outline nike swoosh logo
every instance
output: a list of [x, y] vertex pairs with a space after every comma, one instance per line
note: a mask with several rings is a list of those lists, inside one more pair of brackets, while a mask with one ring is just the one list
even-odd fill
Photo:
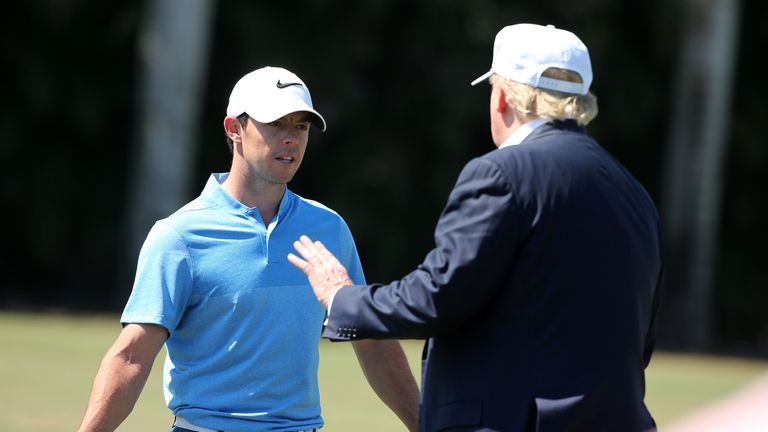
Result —
[[279, 79], [276, 84], [276, 87], [281, 89], [284, 88], [291, 86], [300, 86], [303, 84], [299, 83], [281, 83], [281, 81]]

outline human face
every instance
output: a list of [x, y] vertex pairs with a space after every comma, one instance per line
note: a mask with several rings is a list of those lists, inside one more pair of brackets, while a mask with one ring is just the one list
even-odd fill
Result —
[[302, 162], [308, 140], [308, 133], [310, 126], [309, 114], [304, 112], [294, 112], [269, 123], [261, 123], [249, 117], [243, 126], [241, 134], [241, 148], [240, 155], [245, 163], [246, 175], [253, 181], [269, 185], [285, 185], [292, 179]]

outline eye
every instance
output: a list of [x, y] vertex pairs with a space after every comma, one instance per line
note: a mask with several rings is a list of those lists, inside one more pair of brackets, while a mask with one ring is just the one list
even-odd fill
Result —
[[281, 123], [279, 119], [274, 121], [273, 121], [267, 124], [270, 126], [276, 127], [280, 127], [281, 125]]
[[309, 123], [299, 123], [298, 125], [297, 123], [297, 128], [300, 130], [305, 131], [309, 129]]

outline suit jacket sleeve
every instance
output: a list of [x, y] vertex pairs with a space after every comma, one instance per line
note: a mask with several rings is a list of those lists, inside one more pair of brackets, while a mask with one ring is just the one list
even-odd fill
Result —
[[[663, 266], [659, 271], [657, 283], [653, 295], [650, 321], [646, 335], [643, 354], [645, 366], [647, 368], [651, 360], [651, 358], [655, 349], [657, 328], [657, 316], [663, 292], [664, 278], [664, 271]], [[661, 245], [661, 230], [659, 230], [659, 245]], [[664, 261], [661, 257], [659, 261]], [[661, 249], [659, 253], [661, 256]]]
[[513, 194], [507, 179], [495, 163], [486, 159], [479, 158], [469, 162], [460, 175], [435, 230], [435, 248], [429, 252], [421, 265], [402, 279], [386, 285], [377, 284], [364, 286], [359, 285], [344, 287], [336, 293], [323, 336], [335, 340], [345, 340], [367, 338], [427, 338], [449, 331], [483, 310], [499, 288], [509, 271], [509, 263], [516, 250], [520, 221], [512, 221]]

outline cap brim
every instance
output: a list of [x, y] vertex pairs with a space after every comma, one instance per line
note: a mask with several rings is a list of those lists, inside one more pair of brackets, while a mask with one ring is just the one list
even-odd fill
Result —
[[322, 131], [326, 131], [326, 124], [324, 118], [317, 112], [313, 110], [311, 111], [306, 111], [309, 112], [312, 116], [312, 123], [316, 126]]
[[285, 111], [281, 111], [269, 113], [259, 113], [255, 110], [250, 111], [246, 110], [245, 112], [254, 119], [262, 123], [268, 123], [276, 120], [286, 115], [298, 112], [305, 112], [309, 114], [309, 120], [322, 131], [326, 131], [326, 124], [324, 118], [315, 110], [306, 106], [301, 107], [296, 107], [296, 109], [292, 109]]
[[479, 77], [473, 81], [471, 82], [471, 86], [474, 86], [481, 82], [482, 82], [490, 78], [490, 76], [494, 73], [491, 69], [489, 71]]

